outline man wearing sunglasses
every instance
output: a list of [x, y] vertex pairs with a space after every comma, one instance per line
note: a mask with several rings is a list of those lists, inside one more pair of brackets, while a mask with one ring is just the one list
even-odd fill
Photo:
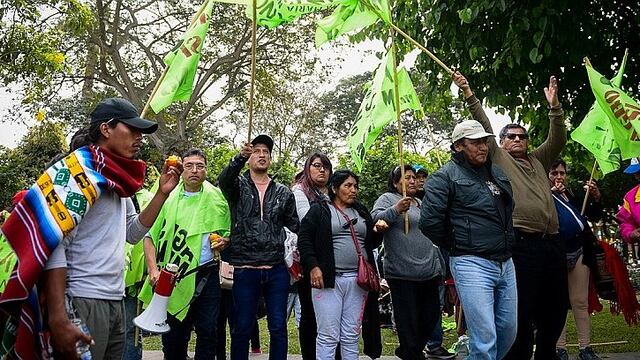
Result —
[[[528, 152], [529, 138], [525, 128], [517, 124], [509, 124], [500, 131], [499, 138], [500, 147], [493, 141], [489, 141], [489, 151], [491, 159], [505, 171], [512, 184], [515, 203], [513, 222], [515, 237], [513, 248], [513, 259], [516, 271], [518, 294], [518, 333], [515, 342], [505, 359], [530, 359], [536, 344], [535, 359], [555, 359], [555, 344], [562, 331], [567, 314], [568, 300], [566, 257], [563, 243], [558, 238], [559, 223], [554, 203], [549, 190], [547, 174], [552, 162], [558, 157], [567, 140], [563, 117], [563, 111], [557, 95], [558, 89], [556, 77], [551, 76], [548, 86], [544, 91], [549, 110], [548, 115], [550, 120], [548, 138], [538, 147]], [[453, 76], [453, 80], [462, 91], [474, 119], [480, 122], [487, 132], [492, 132], [492, 127], [479, 101], [474, 95], [465, 77], [457, 71]], [[536, 331], [534, 342], [534, 326]]]

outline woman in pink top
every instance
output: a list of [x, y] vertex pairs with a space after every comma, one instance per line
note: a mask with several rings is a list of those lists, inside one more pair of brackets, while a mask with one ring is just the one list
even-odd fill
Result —
[[[619, 210], [616, 217], [620, 224], [620, 232], [623, 239], [627, 242], [631, 244], [638, 241], [640, 238], [640, 183], [625, 194], [623, 201], [623, 205]], [[633, 158], [630, 165], [624, 170], [625, 173], [634, 175], [636, 179], [640, 181], [640, 164], [637, 158]]]

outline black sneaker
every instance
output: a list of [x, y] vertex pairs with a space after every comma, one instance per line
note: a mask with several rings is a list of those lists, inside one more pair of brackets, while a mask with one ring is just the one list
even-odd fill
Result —
[[567, 360], [569, 359], [567, 350], [563, 348], [556, 348], [556, 350], [557, 360]]
[[593, 350], [590, 346], [580, 350], [578, 356], [578, 360], [601, 360]]
[[456, 355], [449, 352], [444, 348], [441, 346], [432, 350], [426, 350], [427, 358], [428, 359], [453, 359], [457, 356]]

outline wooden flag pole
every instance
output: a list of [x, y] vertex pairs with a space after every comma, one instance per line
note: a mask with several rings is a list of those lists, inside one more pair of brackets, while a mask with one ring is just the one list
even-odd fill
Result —
[[[151, 94], [147, 100], [140, 116], [142, 118], [144, 118], [148, 112], [150, 107], [150, 103], [159, 88], [160, 85], [164, 79], [168, 71], [169, 66], [165, 66], [164, 70], [154, 87]], [[193, 26], [193, 25], [198, 19], [201, 15], [209, 1], [214, 1], [212, 0], [206, 0], [201, 6], [193, 17], [187, 30]]]
[[[432, 142], [434, 147], [433, 149], [436, 150], [436, 143], [434, 135], [429, 122], [425, 120], [425, 121], [431, 142]], [[442, 167], [442, 161], [438, 152], [436, 151], [435, 153], [439, 168], [440, 167]]]
[[[445, 64], [439, 59], [430, 51], [425, 47], [412, 38], [407, 34], [391, 22], [387, 24], [394, 30], [405, 38], [415, 46], [419, 49], [425, 53], [448, 73], [449, 75], [453, 75], [453, 70]], [[362, 3], [370, 10], [375, 13], [378, 17], [384, 21], [377, 10], [366, 0], [361, 0], [361, 4]]]
[[251, 71], [250, 92], [248, 106], [248, 138], [247, 142], [251, 142], [251, 138], [253, 123], [253, 116], [254, 104], [255, 86], [256, 64], [257, 33], [257, 0], [252, 0], [252, 40], [251, 63]]
[[[588, 186], [585, 192], [585, 194], [581, 210], [581, 215], [584, 215], [588, 201], [589, 193], [589, 189]], [[597, 162], [598, 161], [594, 160], [594, 163], [587, 186], [592, 181], [594, 176], [595, 171], [597, 167]]]
[[[394, 38], [395, 35], [393, 30], [390, 31], [391, 37], [391, 43], [393, 62], [394, 97], [394, 101], [396, 112], [398, 144], [400, 174], [400, 181], [402, 181], [402, 190], [403, 198], [407, 197], [406, 186], [403, 153], [403, 135], [401, 119], [400, 99], [398, 82], [397, 63], [397, 53]], [[408, 234], [409, 230], [408, 210], [404, 214], [404, 228], [405, 234]], [[386, 64], [382, 65], [386, 67]]]

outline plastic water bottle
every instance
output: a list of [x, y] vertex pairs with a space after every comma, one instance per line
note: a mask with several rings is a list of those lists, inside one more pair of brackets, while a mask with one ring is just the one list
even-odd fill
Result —
[[[84, 335], [90, 336], [89, 330], [85, 323], [79, 316], [71, 300], [70, 296], [66, 296], [66, 305], [67, 311], [69, 318], [73, 325], [78, 327]], [[92, 360], [92, 356], [90, 350], [90, 345], [81, 340], [76, 342], [76, 350], [81, 360]]]
[[[76, 344], [76, 350], [81, 360], [91, 360], [92, 358], [90, 350], [90, 345], [80, 340]], [[76, 326], [86, 335], [90, 335], [88, 328], [84, 322], [79, 318], [74, 318], [70, 321]]]

